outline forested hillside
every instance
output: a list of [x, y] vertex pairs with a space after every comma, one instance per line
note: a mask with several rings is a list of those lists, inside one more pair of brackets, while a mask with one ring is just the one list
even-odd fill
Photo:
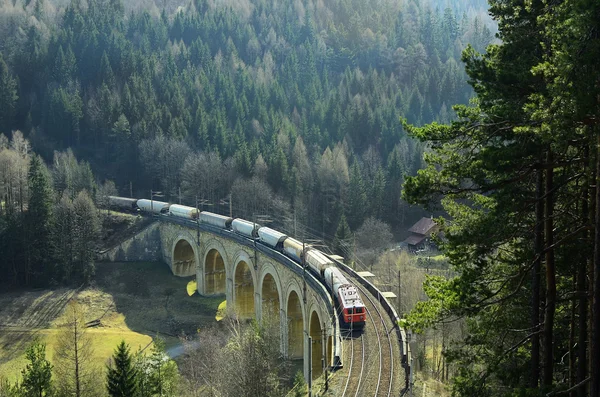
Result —
[[407, 137], [398, 119], [405, 117], [416, 125], [436, 120], [447, 122], [453, 118], [452, 103], [466, 103], [472, 94], [459, 59], [467, 43], [482, 51], [493, 36], [470, 2], [460, 12], [416, 2], [339, 0], [279, 2], [255, 1], [194, 1], [160, 11], [156, 5], [124, 4], [116, 0], [75, 0], [68, 4], [39, 0], [27, 2], [5, 0], [0, 13], [0, 131], [21, 130], [44, 159], [51, 160], [54, 150], [72, 148], [77, 157], [89, 161], [99, 180], [113, 179], [122, 195], [148, 196], [150, 189], [163, 191], [170, 200], [192, 204], [204, 200], [216, 211], [221, 199], [233, 194], [233, 211], [239, 216], [295, 214], [297, 219], [325, 234], [333, 234], [343, 211], [353, 229], [359, 226], [366, 216], [376, 216], [397, 227], [404, 221], [406, 205], [399, 198], [403, 176], [420, 169], [423, 146]]

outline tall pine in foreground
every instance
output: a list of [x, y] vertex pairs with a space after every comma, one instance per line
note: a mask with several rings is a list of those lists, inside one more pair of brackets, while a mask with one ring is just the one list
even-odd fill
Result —
[[136, 370], [133, 365], [129, 347], [123, 339], [115, 351], [112, 358], [112, 364], [108, 367], [107, 380], [107, 390], [110, 397], [130, 397], [136, 395], [138, 382]]
[[553, 395], [561, 391], [572, 396], [600, 395], [600, 218], [600, 155], [598, 147], [600, 140], [600, 69], [597, 60], [600, 55], [600, 3], [584, 0], [548, 2], [490, 1], [492, 15], [498, 20], [500, 44], [490, 46], [483, 56], [468, 48], [463, 56], [477, 99], [472, 107], [456, 107], [459, 119], [450, 125], [433, 124], [422, 128], [407, 127], [415, 137], [431, 143], [432, 152], [427, 154], [428, 167], [405, 183], [405, 197], [414, 203], [431, 204], [440, 199], [451, 219], [446, 222], [446, 239], [442, 247], [458, 275], [448, 280], [431, 276], [424, 285], [430, 300], [418, 304], [409, 319], [414, 328], [422, 328], [448, 318], [467, 317], [468, 336], [463, 344], [449, 350], [446, 355], [459, 371], [454, 381], [455, 396]]
[[50, 395], [52, 387], [52, 383], [51, 379], [52, 375], [52, 366], [46, 358], [45, 348], [46, 348], [45, 344], [36, 342], [26, 350], [26, 357], [29, 362], [24, 370], [22, 370], [22, 378], [21, 389], [24, 396], [41, 397]]
[[33, 285], [45, 282], [44, 277], [52, 274], [52, 261], [54, 254], [53, 232], [54, 228], [53, 205], [53, 194], [50, 175], [41, 158], [32, 154], [28, 177], [30, 198], [28, 208], [25, 214], [25, 233], [26, 261], [26, 284]]
[[575, 235], [583, 243], [574, 247], [567, 265], [577, 297], [571, 298], [571, 313], [569, 345], [577, 347], [569, 351], [569, 384], [572, 396], [600, 396], [600, 187], [600, 67], [600, 2], [587, 0], [563, 0], [548, 3], [541, 18], [544, 26], [544, 59], [533, 71], [545, 79], [548, 85], [548, 91], [532, 98], [531, 112], [532, 118], [539, 122], [542, 133], [555, 135], [560, 131], [563, 157], [571, 156], [569, 167], [573, 169], [571, 174], [580, 188], [572, 190], [575, 197], [568, 208], [576, 208], [559, 216], [584, 230]]

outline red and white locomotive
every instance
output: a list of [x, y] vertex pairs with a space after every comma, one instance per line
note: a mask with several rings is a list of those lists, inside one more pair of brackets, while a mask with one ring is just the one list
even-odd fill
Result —
[[335, 291], [337, 300], [342, 316], [344, 323], [355, 328], [360, 328], [364, 327], [366, 319], [366, 311], [359, 293], [356, 287], [347, 280], [340, 270], [336, 267], [329, 267], [325, 269], [324, 275], [327, 285]]

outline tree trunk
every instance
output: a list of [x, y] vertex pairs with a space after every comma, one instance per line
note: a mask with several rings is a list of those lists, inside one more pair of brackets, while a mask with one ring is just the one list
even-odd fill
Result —
[[74, 325], [74, 353], [75, 375], [76, 397], [81, 397], [80, 383], [79, 368], [79, 354], [78, 347], [79, 339], [78, 322], [75, 318]]
[[[574, 298], [571, 302], [570, 314], [569, 337], [569, 348], [568, 352], [569, 360], [569, 369], [568, 373], [569, 379], [569, 388], [571, 388], [575, 385], [576, 361], [575, 342], [576, 314], [577, 310], [576, 303], [577, 303]], [[577, 276], [576, 272], [573, 276], [573, 288], [576, 289], [577, 283]], [[574, 390], [569, 393], [569, 397], [576, 397], [577, 392]]]
[[[544, 322], [544, 360], [543, 385], [548, 386], [552, 386], [553, 376], [553, 331], [556, 302], [556, 282], [555, 263], [554, 248], [549, 248], [546, 253], [546, 306]], [[546, 247], [550, 247], [554, 244], [553, 233], [554, 224], [553, 221], [553, 196], [552, 192], [553, 186], [553, 168], [550, 166], [553, 161], [553, 156], [550, 148], [547, 154], [547, 163], [549, 166], [546, 172], [545, 191], [545, 233]]]
[[[600, 182], [600, 154], [596, 152], [596, 176], [595, 181], [596, 189], [595, 193], [596, 209], [595, 213], [594, 256], [593, 291], [592, 322], [592, 334], [590, 350], [591, 360], [591, 391], [590, 395], [594, 397], [600, 396], [600, 190], [599, 186]], [[600, 150], [600, 134], [597, 134], [597, 146], [596, 150]]]
[[[592, 341], [593, 293], [594, 289], [595, 259], [595, 250], [593, 256], [588, 262], [588, 267], [587, 271], [588, 277], [588, 302], [587, 300], [588, 312], [587, 332], [588, 338], [588, 359], [587, 363], [589, 376], [590, 374], [593, 358], [591, 353], [592, 349]], [[589, 167], [591, 175], [590, 178], [590, 193], [589, 197], [590, 201], [589, 208], [590, 212], [589, 221], [590, 225], [595, 226], [596, 224], [596, 213], [598, 189], [596, 189], [598, 175], [597, 170], [600, 166], [596, 163], [599, 161], [598, 156], [598, 152], [600, 149], [590, 150], [590, 156]], [[594, 242], [590, 243], [596, 248], [595, 240], [596, 236], [590, 232], [590, 236]], [[592, 133], [590, 142], [594, 142], [595, 138]], [[591, 392], [591, 383], [589, 386]]]
[[[532, 302], [531, 325], [534, 332], [539, 329], [540, 319], [540, 283], [541, 255], [543, 248], [543, 221], [544, 211], [543, 190], [543, 170], [539, 169], [537, 173], [536, 194], [536, 208], [534, 253], [537, 257], [532, 271]], [[532, 374], [530, 387], [535, 389], [539, 386], [540, 370], [540, 335], [538, 333], [533, 335], [532, 339], [531, 354], [531, 366]]]
[[[579, 319], [578, 328], [578, 350], [577, 354], [578, 358], [577, 367], [577, 379], [576, 383], [582, 382], [587, 376], [587, 340], [588, 336], [587, 329], [588, 315], [587, 317], [588, 305], [588, 298], [585, 293], [587, 290], [587, 281], [586, 283], [587, 270], [592, 260], [586, 255], [580, 260], [577, 278], [577, 290], [580, 295], [578, 309], [578, 315]], [[589, 148], [586, 147], [584, 156], [585, 160], [586, 174], [585, 185], [583, 190], [582, 213], [582, 221], [587, 224], [589, 221], [589, 187], [592, 182], [589, 173]], [[578, 388], [577, 397], [585, 397], [587, 394], [587, 386]], [[589, 241], [590, 235], [589, 231], [585, 231], [584, 236], [584, 241]]]

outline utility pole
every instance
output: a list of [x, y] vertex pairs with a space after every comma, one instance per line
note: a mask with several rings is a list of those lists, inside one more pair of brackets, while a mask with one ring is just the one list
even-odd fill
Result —
[[309, 370], [308, 373], [308, 397], [312, 397], [312, 337], [308, 335], [308, 348], [309, 346], [308, 357]]
[[335, 299], [334, 297], [335, 295], [333, 287], [333, 272], [331, 275], [331, 284], [332, 306], [332, 335], [333, 347], [332, 345], [333, 350], [332, 355], [334, 364], [338, 364], [337, 363], [335, 359], [335, 349], [337, 345], [338, 342], [336, 336], [336, 317], [337, 315], [336, 310]]
[[258, 237], [257, 225], [265, 225], [274, 221], [269, 218], [267, 214], [257, 214], [259, 215], [253, 213], [252, 217], [253, 225], [253, 229], [252, 234], [253, 238], [254, 256], [254, 267], [256, 271], [258, 268], [258, 258], [257, 245], [256, 241]]
[[151, 202], [151, 216], [154, 216], [153, 207], [153, 197], [155, 196], [159, 197], [163, 197], [164, 196], [161, 191], [155, 191], [151, 190], [150, 192]]
[[132, 187], [132, 183], [131, 180], [129, 184], [130, 190], [130, 197], [133, 198]]
[[354, 264], [353, 269], [356, 270], [356, 232], [354, 232], [353, 235], [353, 260]]
[[232, 197], [231, 192], [228, 197], [228, 199], [220, 199], [219, 201], [219, 205], [224, 205], [222, 206], [229, 205], [229, 216], [232, 217]]
[[303, 279], [303, 301], [305, 305], [307, 302], [307, 298], [306, 294], [307, 289], [306, 282], [306, 251], [304, 239], [303, 238], [302, 245], [302, 257]]
[[[351, 317], [350, 319], [350, 335], [352, 338], [353, 334], [353, 322]], [[352, 307], [352, 312], [350, 313], [354, 313], [354, 304]]]
[[257, 260], [258, 256], [257, 255], [256, 236], [254, 234], [256, 231], [256, 214], [254, 214], [253, 217], [253, 227], [252, 236], [253, 240], [254, 258], [254, 266], [255, 272], [258, 268], [258, 265]]
[[322, 337], [322, 363], [323, 369], [325, 376], [325, 391], [328, 391], [328, 372], [327, 353], [326, 355], [327, 350], [326, 333], [325, 322], [323, 322]]
[[200, 213], [198, 207], [199, 206], [198, 201], [198, 197], [197, 195], [195, 196], [196, 202], [196, 207], [197, 215], [196, 219], [197, 227], [197, 242], [198, 248], [200, 245]]
[[401, 301], [401, 270], [398, 270], [398, 313], [402, 318]]

